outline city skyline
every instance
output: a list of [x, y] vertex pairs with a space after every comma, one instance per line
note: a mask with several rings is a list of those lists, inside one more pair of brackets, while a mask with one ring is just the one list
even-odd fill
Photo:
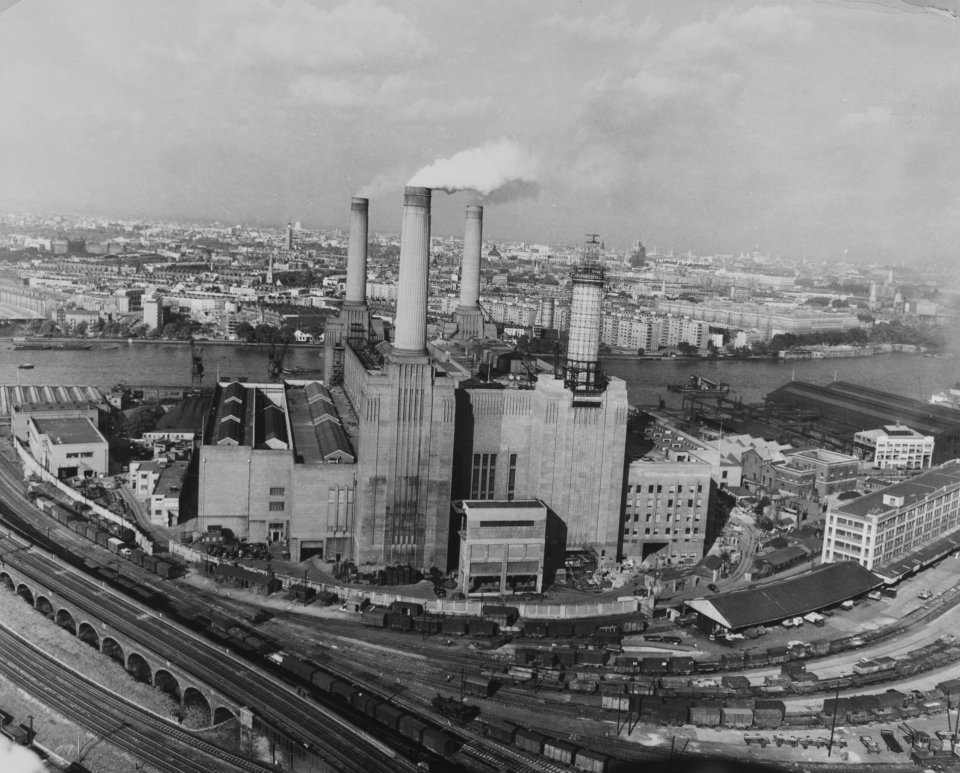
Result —
[[957, 21], [951, 1], [929, 10], [902, 1], [765, 4], [748, 2], [603, 4], [594, 9], [572, 2], [449, 4], [427, 0], [402, 7], [366, 0], [311, 3], [299, 0], [226, 4], [102, 2], [77, 8], [56, 0], [26, 0], [0, 7], [0, 94], [12, 119], [0, 127], [0, 207], [135, 217], [270, 223], [300, 221], [308, 228], [345, 224], [350, 195], [368, 195], [373, 230], [398, 232], [403, 184], [445, 159], [463, 161], [461, 182], [488, 192], [436, 196], [433, 232], [457, 234], [466, 202], [481, 201], [487, 208], [489, 237], [576, 245], [586, 232], [600, 232], [610, 248], [625, 250], [637, 239], [686, 252], [738, 252], [755, 245], [763, 253], [794, 258], [871, 260], [952, 260], [960, 232], [955, 189], [960, 152], [950, 141], [958, 116]]

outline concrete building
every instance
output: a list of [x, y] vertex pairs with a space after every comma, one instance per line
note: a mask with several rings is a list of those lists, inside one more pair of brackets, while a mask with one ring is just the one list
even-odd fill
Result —
[[165, 322], [163, 300], [159, 294], [153, 295], [155, 296], [143, 298], [142, 302], [143, 310], [143, 320], [149, 329], [161, 329]]
[[952, 460], [897, 484], [830, 507], [827, 512], [822, 553], [823, 563], [852, 560], [871, 570], [893, 562], [908, 553], [916, 551], [960, 529], [960, 461]]
[[316, 554], [333, 559], [355, 555], [355, 500], [357, 467], [352, 443], [341, 420], [339, 407], [330, 392], [317, 382], [294, 384], [258, 384], [234, 382], [218, 384], [200, 449], [198, 515], [199, 528], [204, 531], [229, 531], [254, 541], [289, 542], [291, 554], [302, 560]]
[[28, 421], [28, 443], [31, 455], [47, 470], [59, 478], [105, 476], [109, 472], [108, 443], [92, 421], [87, 417], [67, 418], [49, 418], [32, 415]]
[[129, 483], [135, 496], [146, 504], [151, 523], [163, 527], [173, 526], [178, 523], [184, 482], [188, 467], [188, 461], [171, 461], [165, 458], [160, 458], [155, 460], [130, 462], [128, 476]]
[[854, 434], [854, 450], [863, 459], [873, 463], [873, 467], [878, 469], [915, 470], [925, 469], [931, 466], [934, 451], [935, 441], [932, 436], [926, 436], [906, 426], [896, 424], [885, 426], [881, 429], [862, 431]]
[[[671, 564], [695, 564], [702, 558], [711, 527], [710, 519], [714, 493], [729, 476], [727, 465], [721, 471], [719, 451], [682, 432], [663, 419], [645, 413], [638, 422], [632, 424], [627, 446], [628, 460], [621, 550], [624, 556], [643, 560], [654, 554]], [[739, 466], [729, 484], [739, 486]], [[642, 419], [648, 423], [641, 427]]]
[[511, 501], [464, 501], [461, 508], [459, 577], [461, 588], [469, 595], [500, 595], [515, 592], [542, 593], [547, 546], [548, 507], [540, 500], [515, 500]]
[[799, 472], [810, 471], [814, 472], [813, 489], [817, 496], [821, 498], [851, 490], [856, 489], [859, 464], [856, 457], [822, 449], [807, 449], [787, 453], [784, 467]]

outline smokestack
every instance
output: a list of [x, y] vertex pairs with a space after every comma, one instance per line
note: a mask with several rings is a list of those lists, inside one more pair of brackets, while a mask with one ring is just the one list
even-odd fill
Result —
[[348, 251], [345, 305], [366, 305], [366, 282], [367, 260], [368, 230], [368, 198], [353, 197], [351, 201], [350, 231]]
[[590, 390], [598, 388], [600, 382], [599, 353], [602, 323], [602, 311], [604, 284], [604, 273], [601, 267], [584, 265], [574, 272], [570, 313], [568, 346], [566, 362], [567, 380], [572, 388]]
[[461, 277], [460, 310], [465, 311], [472, 311], [478, 309], [478, 304], [480, 284], [480, 261], [482, 237], [482, 229], [483, 207], [478, 205], [467, 205], [466, 210], [466, 218]]
[[395, 323], [394, 351], [400, 354], [426, 355], [426, 325], [430, 235], [430, 218], [431, 188], [407, 186], [405, 190], [401, 241], [397, 311]]

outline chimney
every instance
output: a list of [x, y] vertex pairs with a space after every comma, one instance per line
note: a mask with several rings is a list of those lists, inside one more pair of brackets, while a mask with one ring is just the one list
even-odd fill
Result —
[[430, 212], [431, 188], [407, 186], [405, 190], [400, 253], [398, 295], [393, 352], [400, 354], [426, 355], [426, 327], [430, 234]]
[[571, 300], [566, 368], [568, 382], [572, 388], [591, 390], [597, 388], [600, 382], [599, 353], [602, 323], [602, 311], [604, 284], [604, 273], [602, 268], [592, 265], [583, 265], [573, 272], [573, 287]]
[[467, 205], [466, 210], [466, 219], [461, 276], [460, 311], [472, 311], [478, 309], [478, 304], [480, 284], [480, 258], [482, 238], [482, 229], [483, 207], [478, 205]]
[[355, 197], [351, 201], [350, 230], [348, 251], [345, 305], [366, 305], [366, 285], [368, 230], [368, 199]]

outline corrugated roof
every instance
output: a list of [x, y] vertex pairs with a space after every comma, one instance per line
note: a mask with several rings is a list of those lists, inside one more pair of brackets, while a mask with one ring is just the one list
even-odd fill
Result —
[[882, 579], [856, 562], [845, 561], [823, 565], [797, 577], [751, 589], [690, 600], [687, 605], [698, 612], [732, 630], [773, 623], [828, 607], [864, 593], [883, 584]]

